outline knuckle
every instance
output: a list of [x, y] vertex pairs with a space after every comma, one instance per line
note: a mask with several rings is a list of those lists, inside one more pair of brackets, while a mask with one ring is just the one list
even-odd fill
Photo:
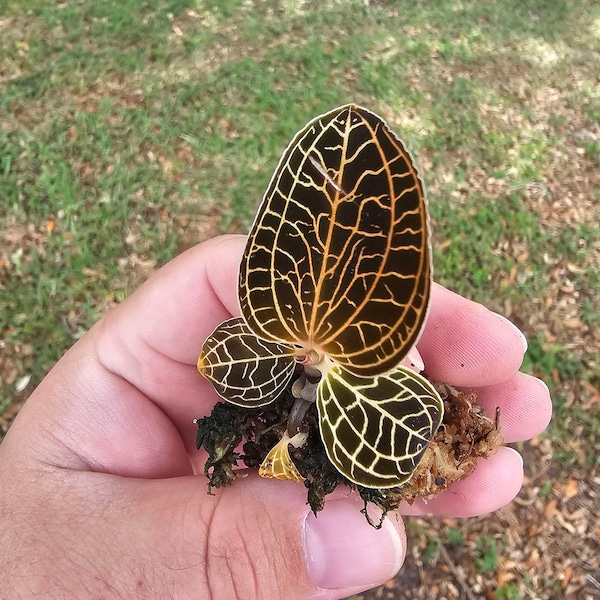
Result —
[[267, 510], [246, 507], [243, 501], [237, 505], [237, 509], [226, 512], [229, 503], [219, 503], [217, 510], [223, 514], [214, 515], [207, 546], [207, 579], [211, 593], [210, 597], [216, 600], [247, 600], [289, 597], [290, 586], [294, 586], [294, 580], [298, 581], [298, 572], [290, 558], [298, 554], [289, 545], [289, 537], [285, 535], [285, 527], [279, 527], [274, 523]]

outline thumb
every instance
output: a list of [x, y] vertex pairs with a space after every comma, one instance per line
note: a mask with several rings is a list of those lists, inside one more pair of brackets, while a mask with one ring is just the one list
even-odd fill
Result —
[[[207, 496], [203, 480], [199, 490], [197, 481], [183, 481], [179, 484], [194, 487], [194, 500], [199, 507], [199, 518], [194, 521], [193, 516], [188, 526], [197, 530], [196, 537], [206, 554], [205, 559], [207, 590], [212, 598], [342, 598], [383, 583], [395, 575], [403, 562], [405, 543], [402, 524], [393, 517], [385, 520], [380, 531], [371, 527], [361, 513], [362, 503], [358, 498], [346, 495], [329, 500], [316, 518], [306, 504], [306, 490], [297, 484], [269, 481], [252, 474], [229, 487], [216, 491], [214, 496]], [[176, 535], [183, 529], [169, 517]], [[182, 493], [185, 503], [189, 512], [189, 494]]]
[[[178, 597], [225, 599], [271, 599], [342, 598], [382, 584], [396, 574], [404, 560], [405, 540], [401, 521], [392, 515], [385, 520], [380, 531], [371, 527], [361, 513], [362, 501], [346, 493], [342, 496], [333, 495], [316, 518], [306, 504], [306, 490], [298, 484], [265, 480], [253, 475], [238, 479], [232, 486], [215, 491], [214, 495], [208, 495], [205, 478], [192, 476], [161, 480], [124, 479], [109, 475], [115, 485], [124, 487], [119, 493], [106, 495], [107, 485], [102, 496], [112, 498], [112, 531], [107, 535], [109, 545], [121, 540], [111, 554], [114, 558], [124, 551], [120, 564], [134, 556], [138, 563], [132, 571], [154, 573], [152, 588], [157, 597], [171, 597], [167, 592], [178, 591]], [[159, 593], [155, 585], [162, 580], [173, 586]], [[137, 588], [133, 586], [124, 592], [125, 597]]]

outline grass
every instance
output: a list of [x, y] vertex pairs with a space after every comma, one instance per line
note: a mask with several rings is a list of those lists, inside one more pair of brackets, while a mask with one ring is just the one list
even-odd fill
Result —
[[480, 573], [491, 572], [495, 572], [498, 567], [498, 552], [499, 550], [497, 540], [487, 535], [485, 535], [478, 539], [475, 549], [474, 563], [476, 568]]
[[[0, 410], [22, 399], [14, 384], [28, 374], [36, 384], [63, 352], [111, 306], [121, 300], [153, 270], [190, 245], [224, 231], [246, 231], [280, 153], [294, 133], [314, 115], [352, 100], [383, 114], [416, 155], [428, 188], [433, 222], [436, 278], [442, 283], [505, 314], [525, 330], [530, 340], [525, 369], [543, 378], [552, 388], [558, 417], [547, 435], [560, 468], [582, 474], [598, 466], [600, 423], [592, 400], [600, 382], [600, 290], [598, 189], [600, 96], [597, 91], [599, 6], [593, 1], [428, 2], [332, 0], [316, 4], [308, 1], [177, 0], [50, 3], [0, 0], [0, 369]], [[498, 597], [521, 597], [509, 585]]]

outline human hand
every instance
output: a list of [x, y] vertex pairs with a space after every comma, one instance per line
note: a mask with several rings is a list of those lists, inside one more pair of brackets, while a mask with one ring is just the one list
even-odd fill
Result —
[[[0, 448], [0, 590], [10, 598], [54, 598], [111, 597], [249, 599], [342, 598], [387, 581], [403, 563], [406, 547], [402, 520], [390, 515], [379, 532], [370, 527], [359, 512], [362, 502], [342, 489], [329, 496], [324, 510], [315, 519], [306, 503], [306, 489], [295, 483], [260, 479], [255, 471], [208, 496], [202, 469], [205, 455], [195, 450], [195, 418], [209, 413], [217, 398], [211, 385], [196, 372], [196, 359], [202, 343], [218, 323], [238, 313], [237, 272], [246, 238], [231, 235], [199, 245], [168, 264], [119, 307], [108, 314], [63, 357], [27, 401]], [[460, 387], [476, 388], [480, 402], [492, 416], [500, 405], [502, 432], [507, 442], [527, 439], [542, 431], [550, 420], [551, 406], [547, 388], [541, 381], [518, 372], [525, 346], [523, 336], [505, 319], [436, 285], [426, 329], [418, 346], [429, 376]], [[466, 517], [493, 511], [510, 501], [520, 489], [523, 475], [521, 458], [514, 450], [504, 447], [478, 466], [474, 473], [431, 501], [402, 507], [401, 513]]]

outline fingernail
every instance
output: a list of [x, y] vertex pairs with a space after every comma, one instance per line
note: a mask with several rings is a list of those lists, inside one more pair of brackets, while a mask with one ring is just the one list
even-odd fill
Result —
[[523, 347], [523, 351], [526, 352], [528, 348], [528, 344], [527, 339], [523, 332], [511, 321], [507, 318], [502, 315], [498, 315], [503, 321], [510, 325], [517, 334], [521, 342]]
[[511, 447], [509, 447], [507, 446], [505, 451], [507, 450], [512, 452], [515, 456], [516, 458], [517, 456], [520, 463], [522, 469], [523, 467], [524, 469], [524, 462], [523, 457], [518, 451]]
[[367, 523], [364, 515], [359, 512], [363, 504], [351, 498], [327, 502], [323, 511], [319, 512], [317, 518], [310, 512], [305, 521], [305, 550], [309, 574], [316, 586], [322, 589], [331, 589], [358, 588], [367, 589], [384, 583], [395, 575], [400, 568], [404, 559], [403, 541], [391, 520], [394, 516], [390, 515], [384, 520], [382, 528], [377, 530]]

